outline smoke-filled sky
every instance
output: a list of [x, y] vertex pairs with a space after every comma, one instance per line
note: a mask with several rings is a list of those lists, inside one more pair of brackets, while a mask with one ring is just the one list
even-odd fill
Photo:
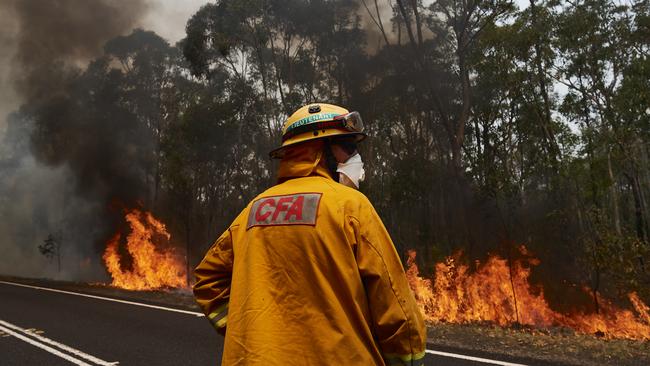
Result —
[[[111, 7], [125, 10], [122, 17], [127, 22], [121, 24], [119, 28], [107, 30], [106, 35], [110, 38], [122, 34], [128, 34], [133, 29], [138, 27], [154, 31], [172, 44], [184, 37], [186, 20], [203, 5], [209, 0], [116, 0], [112, 1], [82, 0], [63, 1], [59, 0], [0, 0], [0, 136], [2, 136], [6, 126], [6, 116], [18, 106], [20, 101], [11, 79], [11, 66], [16, 56], [19, 29], [21, 25], [20, 21], [21, 17], [16, 14], [18, 5], [22, 8], [32, 6], [35, 10], [49, 8], [48, 4], [62, 6], [67, 3], [87, 4], [100, 3], [107, 4]], [[88, 31], [100, 27], [95, 21], [106, 17], [102, 15], [95, 17], [88, 17], [89, 21], [83, 29], [76, 29], [78, 33], [83, 34]], [[76, 54], [84, 60], [95, 55], [89, 54]], [[37, 45], [37, 47], [50, 48], [54, 45]], [[96, 52], [101, 50], [102, 44], [98, 44], [98, 49], [91, 50]], [[49, 17], [54, 15], [43, 12], [42, 16]], [[86, 16], [80, 8], [78, 15]], [[64, 38], [75, 38], [68, 34]], [[97, 27], [89, 27], [92, 22]]]

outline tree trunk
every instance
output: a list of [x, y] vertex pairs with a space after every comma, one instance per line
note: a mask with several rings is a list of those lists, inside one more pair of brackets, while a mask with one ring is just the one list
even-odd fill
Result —
[[645, 226], [645, 222], [643, 206], [638, 178], [636, 175], [632, 177], [628, 176], [632, 190], [634, 202], [635, 218], [635, 224], [637, 237], [641, 242], [647, 243]]
[[[559, 163], [558, 161], [560, 153], [556, 138], [552, 128], [551, 104], [548, 94], [548, 88], [546, 80], [545, 66], [542, 59], [541, 40], [541, 36], [537, 33], [534, 46], [535, 52], [535, 59], [536, 77], [543, 103], [543, 110], [540, 114], [540, 124], [546, 145], [546, 149], [552, 166], [554, 171], [557, 172], [559, 168]], [[533, 28], [537, 28], [537, 8], [534, 0], [530, 0], [531, 20]]]
[[618, 195], [615, 182], [616, 182], [613, 172], [612, 168], [611, 157], [611, 150], [608, 150], [607, 159], [608, 169], [608, 173], [610, 180], [610, 196], [612, 204], [614, 225], [617, 235], [622, 235], [620, 223], [620, 216], [618, 200]]

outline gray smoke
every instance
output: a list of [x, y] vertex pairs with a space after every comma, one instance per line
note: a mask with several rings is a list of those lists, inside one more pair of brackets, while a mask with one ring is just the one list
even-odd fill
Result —
[[[73, 144], [73, 134], [55, 134], [62, 131], [76, 131], [68, 91], [70, 82], [90, 60], [100, 55], [106, 40], [129, 33], [149, 8], [146, 0], [126, 1], [96, 0], [0, 0], [0, 131], [0, 274], [71, 279], [98, 279], [104, 276], [98, 253], [98, 241], [106, 238], [114, 223], [106, 217], [108, 197], [116, 193], [111, 191], [110, 185], [115, 183], [129, 186], [132, 177], [115, 175], [121, 166], [110, 160], [111, 148], [87, 150], [99, 142], [96, 136], [76, 136], [88, 144]], [[36, 249], [50, 233], [61, 240], [62, 271], [58, 273], [56, 259], [48, 260]], [[111, 168], [97, 169], [103, 165]]]
[[16, 37], [18, 30], [18, 22], [7, 3], [0, 1], [0, 136], [3, 136], [7, 123], [6, 118], [11, 111], [16, 108], [18, 101], [18, 97], [13, 87], [9, 87], [12, 83], [11, 67], [16, 48]]
[[86, 0], [50, 0], [46, 1], [26, 0], [24, 1], [11, 1], [19, 24], [17, 50], [14, 60], [15, 81], [17, 89], [21, 96], [27, 99], [46, 98], [61, 87], [60, 80], [62, 76], [51, 73], [62, 64], [68, 66], [83, 66], [91, 59], [101, 54], [105, 42], [114, 37], [131, 31], [148, 6], [141, 0], [136, 1]]

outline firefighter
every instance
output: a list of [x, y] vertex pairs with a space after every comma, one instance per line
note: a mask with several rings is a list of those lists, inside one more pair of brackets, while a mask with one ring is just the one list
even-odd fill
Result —
[[222, 365], [423, 365], [426, 334], [422, 315], [409, 288], [402, 264], [387, 231], [372, 205], [364, 195], [355, 189], [363, 178], [363, 165], [355, 145], [365, 137], [360, 114], [331, 104], [314, 104], [300, 108], [288, 118], [283, 127], [282, 145], [270, 153], [272, 157], [281, 159], [278, 174], [278, 183], [255, 198], [216, 241], [195, 270], [196, 282], [193, 289], [197, 302], [219, 333], [225, 335]]

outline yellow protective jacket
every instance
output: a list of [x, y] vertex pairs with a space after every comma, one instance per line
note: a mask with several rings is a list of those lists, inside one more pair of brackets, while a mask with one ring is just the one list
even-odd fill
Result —
[[212, 246], [195, 271], [194, 293], [197, 301], [210, 321], [225, 338], [222, 365], [423, 365], [426, 333], [422, 315], [408, 286], [403, 267], [387, 231], [372, 205], [364, 195], [331, 179], [321, 159], [322, 143], [314, 140], [291, 150], [281, 163], [279, 174], [281, 183], [265, 191], [251, 202]]

